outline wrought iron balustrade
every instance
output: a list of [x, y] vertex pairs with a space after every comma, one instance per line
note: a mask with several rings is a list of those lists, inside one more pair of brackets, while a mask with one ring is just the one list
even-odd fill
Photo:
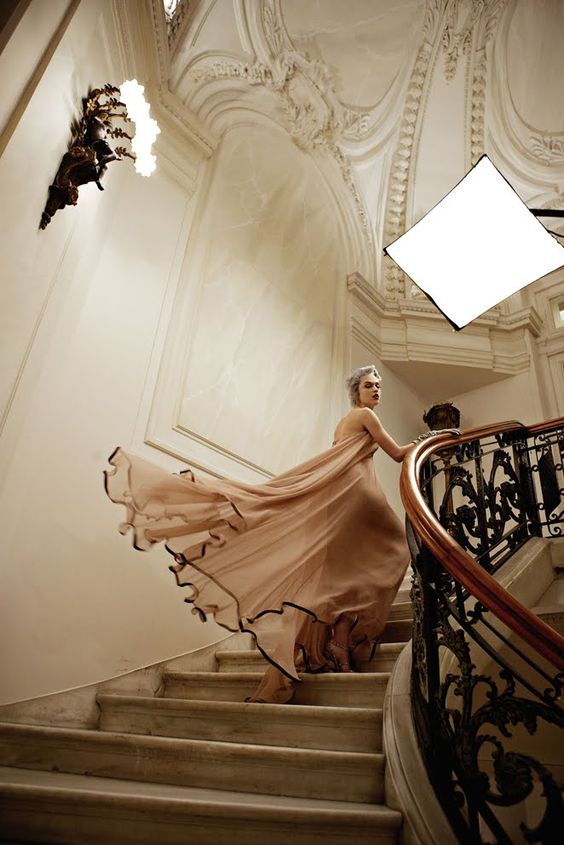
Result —
[[477, 429], [460, 437], [438, 436], [420, 445], [406, 461], [402, 474], [402, 495], [408, 516], [408, 533], [414, 564], [413, 588], [414, 618], [412, 676], [412, 707], [415, 726], [430, 779], [460, 843], [554, 843], [562, 841], [564, 822], [563, 796], [554, 774], [558, 748], [562, 758], [564, 715], [560, 702], [564, 665], [564, 639], [517, 601], [493, 577], [531, 537], [561, 537], [564, 518], [562, 503], [564, 492], [564, 419], [532, 427], [509, 423]]

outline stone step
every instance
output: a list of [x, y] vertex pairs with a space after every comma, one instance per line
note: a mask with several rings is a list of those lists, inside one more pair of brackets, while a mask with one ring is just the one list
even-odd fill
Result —
[[126, 733], [271, 746], [375, 753], [382, 751], [382, 711], [377, 709], [241, 703], [224, 701], [201, 701], [106, 694], [96, 697], [101, 711], [99, 726], [101, 730]]
[[309, 798], [336, 796], [345, 801], [381, 803], [384, 799], [384, 759], [383, 754], [286, 748], [93, 731], [0, 723], [0, 765], [22, 768], [57, 771], [138, 781]]
[[[411, 602], [408, 598], [402, 601], [397, 601], [393, 603], [390, 609], [388, 619], [389, 621], [402, 620], [412, 620], [413, 616], [413, 607]], [[387, 641], [384, 635], [383, 642]]]
[[[217, 650], [216, 655], [219, 672], [249, 672], [262, 673], [270, 664], [257, 649], [253, 649], [247, 650]], [[372, 661], [363, 661], [357, 666], [357, 670], [362, 673], [391, 672], [399, 655], [407, 643], [399, 642], [397, 643], [383, 643], [378, 646]]]
[[[390, 673], [328, 673], [326, 674], [301, 674], [301, 683], [297, 684], [293, 704], [339, 707], [368, 708], [373, 709], [382, 707]], [[168, 698], [214, 701], [235, 701], [242, 702], [253, 693], [259, 681], [256, 673], [230, 672], [215, 673], [197, 672], [164, 672], [162, 676], [164, 696]]]
[[401, 821], [401, 814], [383, 806], [335, 801], [248, 795], [242, 793], [123, 781], [60, 773], [0, 768], [0, 808], [3, 841], [71, 845], [185, 845], [233, 845], [233, 841], [253, 845], [311, 845], [316, 842], [329, 845], [395, 845]]
[[404, 643], [410, 640], [412, 636], [413, 623], [410, 612], [410, 618], [400, 618], [396, 619], [392, 618], [387, 622], [381, 639], [383, 643], [394, 643], [399, 642]]

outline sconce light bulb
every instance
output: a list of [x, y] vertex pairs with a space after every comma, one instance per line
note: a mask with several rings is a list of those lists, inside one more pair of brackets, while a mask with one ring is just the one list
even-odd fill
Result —
[[151, 147], [160, 131], [158, 124], [150, 115], [150, 107], [144, 96], [144, 86], [140, 85], [136, 79], [125, 81], [120, 87], [120, 96], [122, 101], [126, 106], [128, 116], [135, 124], [135, 134], [131, 143], [132, 152], [136, 155], [135, 166], [136, 171], [142, 175], [149, 176], [154, 170], [156, 166], [156, 158], [151, 152]]

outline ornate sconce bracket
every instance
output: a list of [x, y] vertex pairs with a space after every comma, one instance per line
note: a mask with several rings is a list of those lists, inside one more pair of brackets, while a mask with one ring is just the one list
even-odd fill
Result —
[[49, 194], [40, 222], [40, 228], [45, 229], [56, 212], [68, 205], [76, 205], [79, 197], [78, 187], [89, 182], [94, 182], [100, 190], [104, 190], [101, 181], [111, 161], [120, 160], [126, 157], [135, 160], [135, 155], [124, 146], [111, 147], [106, 138], [131, 140], [133, 138], [120, 126], [114, 125], [114, 121], [129, 122], [126, 106], [119, 99], [119, 89], [107, 83], [101, 88], [91, 90], [87, 97], [83, 99], [83, 112], [79, 121], [75, 123], [68, 151], [64, 154], [53, 182], [49, 187]]

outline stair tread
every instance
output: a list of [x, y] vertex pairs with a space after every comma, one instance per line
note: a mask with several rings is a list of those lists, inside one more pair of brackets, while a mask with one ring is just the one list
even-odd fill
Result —
[[317, 815], [334, 816], [341, 821], [343, 816], [351, 815], [383, 820], [392, 825], [401, 824], [401, 813], [380, 804], [373, 804], [237, 792], [225, 790], [183, 786], [82, 775], [7, 767], [0, 767], [0, 794], [25, 790], [44, 793], [46, 797], [58, 793], [71, 793], [77, 796], [90, 796], [96, 798], [101, 795], [123, 799], [158, 802], [167, 805], [186, 805], [216, 812], [220, 809], [241, 815], [248, 811], [262, 814], [274, 810], [288, 812], [304, 817], [313, 817]]
[[340, 707], [316, 705], [282, 704], [271, 704], [223, 701], [212, 702], [195, 699], [172, 698], [106, 693], [97, 695], [97, 700], [100, 705], [110, 705], [137, 706], [144, 709], [162, 708], [172, 711], [196, 710], [207, 713], [213, 711], [231, 714], [239, 714], [256, 712], [274, 715], [292, 720], [301, 720], [305, 718], [314, 721], [325, 718], [352, 719], [359, 721], [371, 721], [381, 713], [383, 708]]
[[[317, 674], [307, 673], [299, 673], [299, 677], [302, 682], [308, 684], [336, 684], [363, 685], [370, 681], [374, 682], [387, 683], [390, 677], [391, 672], [357, 673], [344, 673], [330, 672]], [[211, 672], [198, 672], [176, 671], [167, 670], [163, 673], [162, 678], [205, 681], [211, 684], [225, 684], [229, 682], [238, 681], [256, 683], [257, 679], [256, 673], [248, 672], [225, 672], [221, 673]]]
[[144, 748], [152, 751], [161, 750], [165, 752], [180, 751], [205, 752], [207, 757], [212, 757], [214, 752], [218, 757], [252, 758], [258, 755], [264, 759], [295, 761], [305, 764], [319, 760], [345, 764], [372, 758], [374, 766], [383, 765], [384, 755], [377, 752], [366, 753], [362, 752], [295, 748], [280, 746], [268, 746], [255, 744], [179, 738], [73, 728], [68, 728], [0, 722], [0, 738], [34, 738], [54, 741], [58, 739], [100, 746], [108, 745], [116, 747]]
[[[244, 657], [259, 660], [266, 660], [257, 649], [226, 649], [224, 650], [218, 649], [215, 654], [218, 659], [230, 657]], [[398, 642], [384, 643], [379, 645], [375, 654], [375, 660], [379, 654], [390, 653], [395, 653], [399, 654], [407, 644], [407, 642]]]
[[100, 710], [99, 730], [120, 733], [175, 737], [233, 743], [249, 743], [263, 746], [352, 751], [362, 753], [382, 751], [383, 708], [304, 705], [260, 704], [237, 701], [213, 701], [190, 698], [169, 698], [107, 693], [96, 696]]

